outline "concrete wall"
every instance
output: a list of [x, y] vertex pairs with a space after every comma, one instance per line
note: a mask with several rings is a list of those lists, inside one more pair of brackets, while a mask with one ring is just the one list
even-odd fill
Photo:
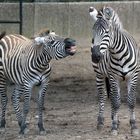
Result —
[[[140, 2], [136, 1], [138, 2], [88, 2], [66, 3], [24, 3], [23, 10], [23, 34], [29, 37], [43, 28], [49, 28], [55, 30], [57, 34], [65, 36], [72, 36], [72, 37], [77, 39], [79, 43], [79, 45], [83, 45], [83, 46], [90, 42], [91, 42], [91, 29], [93, 24], [92, 20], [89, 15], [88, 10], [90, 6], [93, 6], [98, 9], [105, 5], [111, 6], [117, 11], [124, 26], [127, 30], [136, 36], [139, 36], [140, 32], [140, 27], [139, 29], [140, 21], [140, 17], [139, 19], [140, 12], [139, 8], [140, 6]], [[18, 19], [18, 4], [10, 3], [1, 3], [0, 6], [0, 20], [4, 20], [9, 19], [15, 20]], [[0, 24], [0, 31], [5, 30], [9, 33], [18, 33], [19, 28], [18, 25], [12, 24]]]
[[[92, 30], [93, 22], [89, 15], [88, 9], [91, 5], [98, 9], [105, 5], [111, 6], [116, 9], [125, 28], [135, 36], [140, 45], [140, 36], [140, 2], [101, 2], [97, 2], [95, 3], [60, 3], [62, 4], [54, 3], [28, 3], [24, 4], [23, 9], [23, 34], [28, 37], [32, 36], [41, 29], [46, 27], [55, 30], [56, 33], [63, 36], [71, 36], [77, 40], [77, 52], [74, 56], [63, 59], [59, 61], [52, 61], [52, 69], [51, 80], [64, 77], [71, 77], [75, 78], [76, 77], [82, 79], [93, 79], [93, 83], [91, 83], [91, 86], [95, 86], [94, 79], [95, 81], [95, 74], [91, 64], [91, 55], [90, 50], [92, 34]], [[15, 20], [18, 19], [18, 5], [14, 4], [2, 3], [0, 6], [0, 20], [7, 20], [11, 19]], [[19, 28], [18, 25], [4, 24], [0, 24], [0, 31], [6, 30], [9, 33], [18, 33]]]
[[[140, 27], [139, 29], [140, 21], [140, 17], [139, 19], [140, 12], [139, 8], [140, 6], [140, 2], [110, 2], [96, 3], [79, 3], [55, 4], [45, 4], [44, 6], [44, 3], [40, 4], [36, 4], [35, 10], [36, 15], [35, 17], [36, 21], [34, 25], [36, 31], [40, 30], [38, 29], [46, 26], [50, 28], [55, 30], [61, 35], [72, 36], [78, 40], [80, 44], [86, 45], [90, 40], [91, 42], [91, 29], [93, 25], [93, 22], [89, 15], [88, 10], [90, 6], [94, 6], [98, 9], [102, 7], [103, 5], [107, 5], [111, 6], [115, 9], [116, 9], [125, 28], [133, 34], [140, 34]], [[45, 19], [44, 17], [45, 14]]]
[[[29, 4], [24, 4], [23, 9], [23, 34], [27, 36], [33, 35], [34, 33], [34, 4], [27, 3]], [[14, 20], [19, 20], [19, 5], [15, 3], [0, 3], [0, 20], [11, 20], [16, 21]], [[1, 24], [0, 22], [0, 31], [6, 30], [8, 34], [9, 33], [19, 33], [19, 24]]]

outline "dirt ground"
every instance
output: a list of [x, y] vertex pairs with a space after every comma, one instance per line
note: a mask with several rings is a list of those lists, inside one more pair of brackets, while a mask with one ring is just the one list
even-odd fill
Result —
[[[29, 132], [25, 136], [24, 140], [140, 140], [140, 136], [138, 137], [131, 136], [130, 132], [129, 121], [129, 114], [126, 101], [126, 88], [123, 82], [122, 85], [122, 104], [119, 113], [120, 123], [119, 136], [111, 136], [110, 131], [111, 121], [110, 114], [110, 102], [108, 98], [107, 100], [105, 110], [105, 125], [103, 130], [99, 132], [96, 128], [97, 120], [98, 107], [95, 78], [95, 74], [93, 71], [90, 61], [90, 47], [85, 47], [87, 48], [81, 47], [83, 48], [78, 48], [77, 54], [73, 57], [69, 57], [59, 61], [52, 61], [52, 74], [50, 80], [50, 84], [48, 88], [48, 92], [46, 94], [45, 100], [44, 123], [47, 133], [45, 136], [39, 136], [38, 133], [36, 114], [37, 114], [37, 106], [33, 99], [34, 99], [37, 91], [35, 90], [31, 101], [31, 105], [30, 112], [28, 117], [29, 125]], [[22, 139], [18, 137], [19, 127], [17, 123], [15, 115], [12, 104], [9, 96], [9, 99], [6, 116], [7, 123], [6, 125], [6, 129], [5, 133], [0, 133], [0, 140], [17, 140]], [[136, 107], [136, 115], [138, 127], [140, 128], [140, 102], [139, 98]], [[10, 97], [10, 93], [12, 88], [12, 86], [8, 88], [8, 94]], [[140, 94], [140, 87], [138, 87], [138, 94]], [[138, 84], [140, 84], [140, 79]]]

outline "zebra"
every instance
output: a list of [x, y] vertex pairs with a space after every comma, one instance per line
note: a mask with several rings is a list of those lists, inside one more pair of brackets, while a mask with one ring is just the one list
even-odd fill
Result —
[[109, 96], [110, 94], [111, 106], [112, 129], [111, 133], [116, 136], [118, 133], [119, 121], [118, 117], [118, 113], [120, 106], [121, 102], [120, 95], [120, 81], [126, 81], [128, 93], [127, 98], [128, 106], [130, 114], [130, 118], [131, 134], [134, 135], [138, 135], [138, 129], [136, 124], [135, 111], [134, 112], [136, 101], [136, 88], [138, 77], [139, 69], [140, 71], [139, 64], [139, 49], [136, 42], [132, 36], [124, 29], [117, 13], [110, 7], [105, 7], [105, 6], [100, 10], [98, 11], [97, 20], [94, 25], [93, 28], [93, 35], [94, 39], [93, 44], [91, 48], [91, 55], [93, 67], [96, 74], [96, 81], [99, 100], [99, 109], [97, 128], [100, 129], [103, 127], [104, 123], [104, 105], [106, 92], [105, 83], [105, 78], [108, 77], [109, 81], [110, 91]]
[[[54, 59], [58, 60], [66, 57], [74, 55], [76, 52], [76, 40], [69, 38], [63, 38], [57, 35], [53, 32], [49, 32], [44, 36], [38, 36], [33, 39], [30, 39], [22, 35], [14, 34], [7, 35], [1, 39], [0, 44], [0, 90], [2, 109], [0, 124], [0, 128], [5, 128], [6, 121], [5, 120], [5, 114], [7, 102], [6, 87], [6, 82], [7, 80], [15, 84], [15, 88], [12, 96], [12, 100], [14, 108], [20, 129], [19, 134], [24, 135], [27, 129], [26, 121], [27, 115], [29, 111], [30, 101], [31, 96], [33, 87], [37, 85], [40, 85], [38, 96], [38, 116], [39, 114], [38, 123], [39, 133], [42, 134], [46, 133], [45, 129], [43, 125], [42, 110], [44, 103], [44, 97], [48, 86], [49, 78], [51, 71], [51, 67], [50, 60]], [[24, 96], [23, 111], [21, 114], [19, 102], [21, 94], [25, 95]]]

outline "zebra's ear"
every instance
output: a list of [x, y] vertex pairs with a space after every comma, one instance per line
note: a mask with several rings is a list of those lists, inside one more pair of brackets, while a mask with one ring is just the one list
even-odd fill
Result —
[[98, 12], [97, 11], [94, 7], [90, 7], [89, 9], [89, 13], [93, 20], [96, 21], [97, 19]]
[[54, 31], [52, 31], [48, 34], [52, 35], [56, 35]]
[[45, 37], [36, 37], [34, 38], [35, 44], [40, 45], [42, 45], [45, 41]]

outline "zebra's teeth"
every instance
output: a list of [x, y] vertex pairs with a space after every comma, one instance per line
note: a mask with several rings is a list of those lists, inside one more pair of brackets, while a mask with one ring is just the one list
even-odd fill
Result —
[[35, 115], [35, 119], [38, 119], [40, 117], [37, 115]]
[[76, 46], [73, 46], [68, 49], [67, 50], [71, 52], [76, 52]]

